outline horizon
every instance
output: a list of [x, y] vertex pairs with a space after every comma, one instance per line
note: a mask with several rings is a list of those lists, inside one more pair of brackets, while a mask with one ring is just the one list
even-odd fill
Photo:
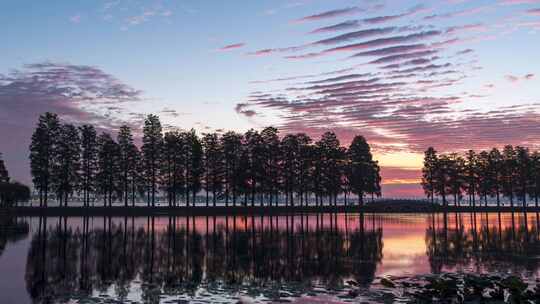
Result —
[[228, 130], [240, 132], [275, 125], [283, 134], [305, 132], [316, 140], [326, 131], [335, 131], [343, 147], [357, 134], [367, 138], [381, 167], [384, 197], [424, 196], [420, 183], [423, 152], [430, 146], [441, 152], [477, 151], [512, 144], [538, 149], [540, 141], [540, 87], [538, 83], [539, 62], [533, 60], [540, 47], [540, 0], [474, 1], [470, 0], [402, 1], [398, 4], [381, 1], [272, 1], [240, 3], [157, 1], [118, 1], [64, 3], [55, 7], [43, 2], [29, 4], [24, 1], [9, 1], [1, 5], [0, 31], [5, 38], [0, 59], [0, 152], [13, 179], [30, 184], [28, 147], [38, 116], [47, 111], [58, 113], [64, 121], [77, 124], [91, 123], [114, 134], [121, 124], [131, 125], [138, 134], [145, 114], [159, 114], [165, 128], [194, 129], [201, 133]]

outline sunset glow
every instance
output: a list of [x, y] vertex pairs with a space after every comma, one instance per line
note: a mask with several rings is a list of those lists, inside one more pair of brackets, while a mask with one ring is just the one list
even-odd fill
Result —
[[[196, 129], [198, 133], [219, 130], [245, 131], [271, 125], [278, 127], [282, 133], [305, 132], [317, 139], [324, 131], [335, 131], [346, 146], [356, 134], [364, 135], [371, 145], [382, 168], [384, 185], [394, 185], [393, 194], [400, 195], [397, 186], [419, 183], [423, 150], [432, 145], [439, 151], [462, 151], [470, 148], [479, 149], [506, 144], [537, 146], [540, 141], [540, 92], [537, 55], [540, 51], [538, 1], [378, 1], [356, 0], [322, 1], [318, 0], [229, 2], [152, 0], [148, 1], [103, 1], [83, 3], [65, 1], [56, 6], [44, 1], [5, 1], [0, 6], [0, 32], [4, 38], [0, 51], [0, 148], [14, 178], [28, 183], [30, 179], [26, 152], [36, 119], [42, 112], [51, 111], [76, 124], [91, 122], [104, 130], [114, 131], [123, 122], [138, 128], [145, 114], [158, 114], [167, 128]], [[409, 196], [410, 192], [403, 187], [402, 196]]]

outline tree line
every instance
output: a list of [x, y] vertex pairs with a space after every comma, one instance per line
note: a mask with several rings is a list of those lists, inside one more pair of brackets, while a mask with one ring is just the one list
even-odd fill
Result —
[[526, 147], [506, 145], [502, 150], [495, 148], [488, 151], [477, 152], [470, 150], [463, 154], [454, 153], [438, 154], [436, 150], [431, 147], [425, 151], [422, 184], [425, 194], [432, 200], [437, 196], [441, 198], [444, 205], [448, 203], [448, 196], [453, 197], [454, 204], [460, 206], [465, 195], [470, 206], [475, 206], [483, 203], [487, 205], [489, 199], [495, 200], [499, 207], [503, 198], [513, 207], [515, 203], [520, 203], [523, 207], [527, 206], [529, 200], [533, 200], [537, 207], [540, 193], [540, 151], [531, 151]]
[[145, 199], [148, 206], [155, 206], [158, 196], [166, 197], [168, 206], [195, 205], [197, 197], [202, 192], [207, 206], [222, 202], [227, 206], [264, 204], [272, 206], [284, 201], [286, 206], [305, 205], [314, 198], [316, 205], [331, 204], [337, 205], [338, 196], [356, 195], [358, 204], [363, 204], [365, 195], [381, 196], [379, 165], [373, 158], [369, 145], [363, 136], [356, 136], [348, 148], [342, 147], [334, 132], [327, 132], [315, 143], [308, 135], [301, 133], [281, 136], [276, 128], [268, 127], [259, 132], [252, 129], [243, 134], [232, 131], [221, 133], [207, 133], [200, 136], [194, 130], [184, 131], [175, 130], [164, 132], [158, 116], [150, 114], [146, 117], [142, 132], [142, 144], [139, 148], [135, 143], [132, 130], [127, 125], [121, 126], [115, 137], [106, 132], [99, 134], [94, 126], [87, 124], [77, 127], [68, 123], [62, 123], [55, 113], [45, 113], [40, 117], [32, 137], [30, 148], [31, 172], [34, 186], [39, 196], [40, 206], [47, 206], [49, 196], [55, 197], [61, 205], [67, 206], [70, 198], [77, 194], [87, 207], [95, 197], [101, 198], [104, 206], [112, 206], [113, 202], [121, 201], [125, 206], [134, 205], [138, 199]]
[[30, 188], [20, 183], [15, 181], [11, 181], [10, 177], [1, 153], [0, 154], [0, 206], [10, 206], [19, 202], [26, 201], [30, 199]]

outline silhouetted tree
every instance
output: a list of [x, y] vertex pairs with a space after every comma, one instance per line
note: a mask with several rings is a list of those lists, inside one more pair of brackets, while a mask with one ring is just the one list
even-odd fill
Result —
[[523, 207], [527, 207], [527, 200], [534, 198], [536, 206], [540, 190], [540, 153], [536, 151], [531, 153], [527, 147], [506, 145], [502, 153], [498, 149], [494, 148], [489, 151], [481, 151], [477, 153], [471, 150], [465, 153], [464, 158], [456, 153], [444, 154], [437, 157], [433, 149], [426, 151], [424, 163], [422, 184], [428, 197], [430, 197], [432, 188], [435, 194], [443, 197], [452, 193], [459, 205], [459, 197], [463, 191], [469, 195], [470, 206], [475, 206], [477, 197], [488, 206], [488, 197], [495, 197], [497, 206], [500, 206], [500, 193], [510, 201], [510, 205], [514, 207], [514, 197], [520, 199]]
[[[239, 197], [243, 197], [243, 204], [255, 206], [255, 198], [259, 195], [261, 206], [266, 202], [270, 206], [279, 204], [283, 198], [286, 206], [293, 206], [298, 198], [300, 204], [309, 203], [310, 195], [315, 194], [315, 203], [320, 206], [327, 197], [329, 204], [337, 205], [337, 197], [343, 193], [346, 200], [350, 192], [357, 194], [361, 204], [365, 195], [371, 194], [372, 198], [381, 195], [381, 177], [378, 162], [373, 159], [369, 146], [363, 137], [357, 136], [348, 150], [341, 146], [337, 137], [333, 132], [327, 132], [314, 144], [309, 136], [303, 133], [286, 135], [280, 139], [278, 130], [270, 126], [259, 132], [250, 129], [244, 135], [234, 132], [227, 132], [220, 136], [216, 134], [205, 134], [201, 140], [194, 130], [167, 132], [163, 137], [161, 123], [156, 115], [148, 115], [144, 124], [141, 153], [135, 143], [129, 126], [120, 127], [116, 141], [106, 132], [97, 137], [94, 126], [84, 125], [77, 129], [71, 125], [60, 125], [57, 115], [47, 113], [41, 116], [33, 138], [31, 158], [34, 181], [42, 202], [49, 196], [47, 192], [52, 185], [57, 197], [67, 206], [68, 197], [76, 190], [82, 193], [85, 207], [89, 204], [91, 194], [98, 193], [102, 196], [105, 205], [111, 206], [114, 200], [119, 199], [128, 207], [129, 196], [134, 207], [136, 192], [146, 197], [147, 205], [155, 206], [156, 196], [166, 192], [169, 206], [176, 206], [177, 194], [181, 194], [189, 207], [191, 201], [196, 205], [197, 195], [204, 187], [207, 206], [211, 192], [213, 205], [223, 198], [227, 207], [231, 199], [235, 206]], [[450, 165], [445, 173], [450, 177], [455, 168]], [[527, 190], [532, 189], [529, 182]]]
[[313, 152], [312, 139], [307, 135], [303, 133], [297, 134], [298, 148], [298, 176], [297, 178], [298, 182], [298, 186], [296, 190], [300, 199], [300, 203], [302, 206], [304, 202], [308, 203], [309, 197], [309, 192], [311, 188], [312, 181], [311, 176], [313, 165]]
[[162, 132], [162, 127], [158, 116], [150, 114], [145, 120], [144, 124], [143, 133], [142, 158], [144, 169], [145, 178], [149, 189], [148, 205], [155, 206], [155, 199], [159, 175], [159, 170], [161, 162], [161, 153], [163, 141]]
[[452, 160], [448, 155], [444, 155], [439, 156], [435, 168], [434, 183], [434, 187], [435, 193], [441, 197], [444, 206], [447, 206], [447, 201], [446, 196], [451, 192], [450, 173], [452, 165]]
[[127, 208], [130, 192], [133, 196], [133, 186], [136, 179], [137, 165], [137, 155], [138, 153], [137, 148], [134, 143], [133, 136], [130, 128], [126, 125], [122, 125], [118, 133], [117, 138], [119, 153], [119, 163], [120, 175], [122, 190], [122, 197], [124, 201], [124, 204]]
[[30, 147], [31, 172], [34, 186], [39, 192], [40, 202], [40, 206], [47, 206], [51, 180], [51, 174], [53, 167], [60, 129], [60, 123], [57, 115], [52, 113], [47, 112], [39, 117], [39, 120], [36, 128], [32, 136]]
[[382, 190], [381, 186], [382, 178], [380, 174], [380, 168], [377, 161], [372, 160], [371, 164], [368, 179], [368, 187], [366, 192], [372, 196], [372, 202], [374, 201], [374, 197], [381, 197], [382, 195]]
[[300, 161], [299, 160], [299, 143], [298, 138], [295, 134], [290, 134], [283, 137], [281, 141], [282, 163], [281, 165], [282, 187], [285, 198], [286, 205], [294, 205], [294, 192], [297, 188], [299, 172]]
[[361, 206], [364, 202], [364, 196], [366, 192], [373, 191], [373, 193], [377, 192], [377, 184], [379, 184], [380, 177], [378, 170], [373, 161], [370, 147], [363, 136], [355, 136], [347, 151], [350, 169], [346, 170], [348, 174], [347, 178], [351, 192], [358, 196], [358, 204]]
[[277, 207], [279, 200], [278, 196], [279, 186], [279, 179], [280, 173], [279, 168], [280, 148], [279, 131], [273, 127], [266, 127], [260, 133], [262, 140], [262, 146], [263, 170], [265, 174], [265, 177], [262, 181], [262, 193], [269, 197], [269, 205], [273, 204], [274, 198]]
[[83, 206], [89, 206], [90, 194], [95, 192], [95, 178], [97, 173], [98, 161], [98, 151], [97, 136], [95, 128], [91, 125], [83, 125], [79, 127], [81, 139], [81, 183], [80, 188], [83, 194]]
[[429, 147], [424, 154], [424, 160], [422, 172], [422, 186], [425, 194], [430, 198], [432, 203], [434, 203], [434, 194], [435, 190], [434, 183], [435, 170], [438, 159], [437, 157], [437, 153], [433, 147]]
[[526, 202], [528, 189], [531, 182], [531, 161], [528, 149], [520, 146], [516, 146], [515, 151], [516, 155], [515, 164], [516, 165], [515, 170], [516, 182], [515, 187], [516, 197], [521, 198], [523, 207], [526, 207], [527, 203]]
[[201, 142], [196, 133], [194, 129], [193, 129], [187, 133], [187, 143], [189, 151], [189, 156], [187, 169], [189, 173], [187, 175], [187, 186], [188, 194], [188, 198], [190, 193], [192, 197], [192, 202], [195, 207], [196, 201], [196, 195], [201, 189], [201, 180], [203, 173], [203, 151]]
[[[4, 162], [2, 158], [2, 154], [0, 152], [0, 206], [11, 206], [19, 202], [26, 201], [30, 200], [30, 189], [26, 186], [17, 182], [10, 182], [10, 178]], [[1, 252], [1, 245], [0, 247], [0, 254]]]
[[180, 151], [180, 137], [178, 131], [171, 131], [164, 134], [162, 155], [161, 178], [162, 189], [167, 193], [168, 203], [169, 206], [176, 206], [176, 195], [179, 190], [179, 182], [182, 180], [177, 178], [181, 175], [177, 173], [182, 169], [182, 163], [177, 155]]
[[503, 179], [502, 172], [503, 174], [503, 159], [502, 155], [498, 149], [494, 148], [489, 152], [488, 167], [489, 177], [491, 181], [492, 187], [492, 193], [496, 198], [497, 206], [500, 206], [500, 196]]
[[528, 191], [529, 196], [534, 198], [535, 206], [538, 207], [538, 201], [540, 193], [540, 152], [536, 151], [531, 154], [530, 176], [530, 180], [529, 184]]
[[508, 145], [503, 148], [503, 153], [502, 178], [502, 194], [510, 199], [510, 205], [513, 206], [514, 204], [515, 182], [516, 183], [515, 175], [516, 163], [516, 153], [512, 145]]
[[29, 187], [18, 182], [12, 182], [6, 181], [8, 182], [0, 182], [0, 206], [11, 206], [15, 205], [19, 202], [24, 202], [29, 200], [31, 192]]
[[464, 173], [466, 167], [466, 163], [465, 159], [456, 153], [450, 153], [449, 174], [449, 178], [451, 193], [454, 197], [454, 205], [460, 205], [462, 197], [462, 191], [466, 188], [467, 184], [467, 178]]
[[221, 195], [223, 186], [223, 176], [224, 170], [223, 166], [224, 162], [223, 157], [222, 148], [219, 137], [216, 133], [210, 133], [203, 136], [202, 142], [204, 154], [203, 156], [204, 164], [204, 188], [206, 191], [206, 201], [208, 206], [209, 191], [212, 193], [212, 202], [215, 207], [216, 204], [216, 200], [219, 195]]
[[56, 152], [53, 159], [53, 164], [51, 172], [51, 183], [56, 195], [58, 201], [60, 205], [68, 206], [68, 199], [80, 185], [81, 151], [81, 142], [79, 133], [77, 128], [70, 124], [65, 124], [60, 126], [56, 147]]
[[8, 171], [2, 158], [2, 153], [0, 153], [0, 183], [8, 183], [10, 179]]
[[466, 153], [465, 158], [466, 162], [465, 167], [465, 176], [466, 180], [465, 189], [469, 197], [469, 202], [474, 208], [476, 201], [477, 187], [478, 181], [477, 177], [478, 173], [478, 161], [476, 153], [472, 150], [470, 150]]
[[223, 150], [224, 172], [225, 200], [226, 206], [228, 206], [230, 196], [232, 196], [233, 205], [236, 205], [236, 198], [239, 190], [238, 179], [240, 164], [240, 159], [242, 147], [242, 135], [231, 131], [229, 131], [221, 136], [221, 145]]
[[487, 201], [488, 196], [493, 196], [493, 192], [494, 186], [493, 187], [494, 180], [494, 176], [492, 171], [491, 173], [491, 157], [489, 152], [485, 151], [481, 151], [478, 155], [478, 183], [477, 187], [479, 196], [484, 199], [485, 204], [487, 207]]
[[98, 191], [103, 197], [104, 206], [112, 206], [113, 199], [116, 197], [120, 197], [122, 190], [120, 183], [120, 177], [121, 173], [119, 164], [120, 162], [120, 150], [119, 146], [108, 133], [102, 133], [98, 138], [98, 170], [96, 178]]
[[[245, 147], [245, 151], [248, 163], [247, 164], [247, 184], [250, 197], [251, 205], [254, 206], [256, 194], [261, 192], [262, 188], [262, 184], [265, 177], [264, 167], [263, 148], [263, 139], [259, 132], [251, 129], [244, 134]], [[263, 201], [261, 198], [260, 202], [262, 205]]]

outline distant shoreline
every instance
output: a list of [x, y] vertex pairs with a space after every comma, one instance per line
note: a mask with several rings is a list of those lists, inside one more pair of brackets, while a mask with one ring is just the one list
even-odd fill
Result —
[[412, 204], [407, 206], [399, 205], [392, 206], [388, 204], [369, 204], [363, 207], [355, 206], [269, 206], [246, 206], [226, 207], [222, 206], [210, 207], [203, 206], [189, 207], [170, 207], [166, 206], [152, 207], [143, 206], [127, 207], [122, 206], [104, 207], [33, 207], [25, 206], [6, 208], [0, 208], [0, 214], [8, 214], [16, 216], [171, 216], [210, 216], [233, 215], [274, 215], [332, 213], [381, 213], [385, 214], [406, 213], [462, 213], [479, 212], [486, 213], [525, 212], [540, 212], [540, 207], [530, 206], [526, 208], [519, 206], [510, 207], [484, 206], [471, 207], [467, 206], [451, 206], [445, 207], [437, 205], [420, 204], [416, 205]]

